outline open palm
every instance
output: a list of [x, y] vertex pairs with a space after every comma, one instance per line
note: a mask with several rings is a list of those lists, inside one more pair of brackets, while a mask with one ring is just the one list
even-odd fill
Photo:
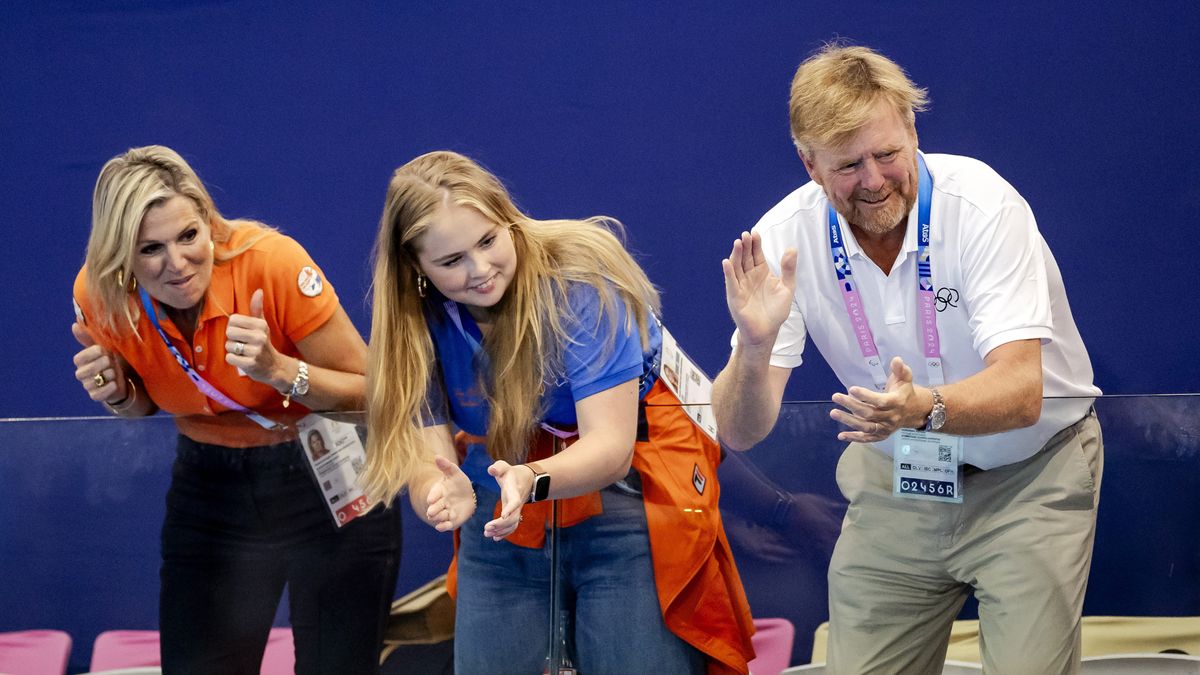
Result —
[[759, 234], [743, 232], [740, 238], [735, 241], [729, 258], [722, 261], [725, 283], [727, 305], [739, 332], [739, 341], [748, 344], [759, 344], [773, 340], [779, 328], [788, 316], [795, 291], [795, 277], [797, 254], [794, 249], [787, 249], [781, 261], [781, 276], [773, 275], [766, 263]]

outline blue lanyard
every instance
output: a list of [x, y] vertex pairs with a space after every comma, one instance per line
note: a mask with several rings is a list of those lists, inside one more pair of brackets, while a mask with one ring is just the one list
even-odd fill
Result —
[[[477, 324], [473, 321], [469, 324], [464, 324], [459, 310], [458, 303], [452, 300], [447, 300], [443, 306], [448, 316], [455, 325], [460, 333], [472, 348], [474, 354], [478, 354], [481, 350], [482, 333]], [[467, 329], [468, 327], [474, 331], [473, 333]]]
[[166, 346], [187, 376], [202, 394], [227, 408], [244, 413], [249, 418], [265, 429], [272, 430], [284, 429], [283, 425], [266, 418], [234, 401], [206, 380], [195, 370], [187, 359], [171, 342], [159, 322], [153, 303], [144, 288], [139, 289], [143, 309]]
[[[932, 180], [923, 156], [918, 154], [918, 244], [917, 257], [918, 313], [920, 317], [920, 330], [929, 383], [934, 386], [944, 384], [939, 336], [936, 323], [936, 305], [933, 287], [930, 247]], [[871, 373], [877, 388], [881, 391], [885, 388], [888, 374], [881, 361], [853, 275], [849, 257], [845, 250], [844, 239], [836, 211], [831, 202], [828, 206], [828, 218], [832, 261], [842, 295], [861, 355]]]

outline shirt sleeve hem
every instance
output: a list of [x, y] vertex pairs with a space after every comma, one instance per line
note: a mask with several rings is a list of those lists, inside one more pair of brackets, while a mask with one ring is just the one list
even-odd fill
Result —
[[573, 398], [577, 402], [590, 396], [612, 388], [622, 383], [637, 379], [642, 374], [643, 364], [639, 363], [624, 369], [608, 374], [601, 378], [572, 389]]
[[1047, 326], [1028, 326], [1030, 327], [1015, 328], [999, 332], [981, 341], [978, 347], [978, 352], [982, 358], [996, 348], [1009, 342], [1031, 339], [1039, 339], [1043, 345], [1048, 344], [1052, 337], [1052, 329]]

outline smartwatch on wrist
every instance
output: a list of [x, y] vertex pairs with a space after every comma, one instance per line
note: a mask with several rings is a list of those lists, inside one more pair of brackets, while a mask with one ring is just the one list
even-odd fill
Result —
[[528, 501], [531, 503], [546, 500], [549, 494], [551, 478], [549, 474], [542, 470], [540, 466], [535, 463], [527, 463], [523, 465], [534, 473], [534, 478], [530, 494]]

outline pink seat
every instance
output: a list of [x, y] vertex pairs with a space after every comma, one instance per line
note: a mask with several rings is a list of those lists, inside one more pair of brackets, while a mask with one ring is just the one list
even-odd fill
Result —
[[99, 671], [138, 667], [156, 666], [161, 665], [159, 646], [159, 635], [157, 631], [147, 630], [114, 630], [101, 633], [95, 640], [90, 665], [90, 671]]
[[757, 656], [748, 664], [751, 675], [778, 675], [790, 665], [795, 631], [793, 624], [789, 620], [782, 618], [753, 619], [756, 632], [751, 640]]
[[[158, 631], [136, 630], [115, 630], [102, 633], [95, 640], [90, 669], [96, 671], [161, 665]], [[261, 668], [262, 675], [292, 675], [294, 671], [294, 646], [291, 628], [273, 628], [269, 634]]]
[[11, 675], [63, 675], [66, 671], [72, 643], [71, 637], [65, 632], [53, 630], [29, 630], [0, 633], [0, 673]]
[[295, 669], [295, 656], [293, 634], [291, 628], [273, 628], [268, 639], [261, 668], [261, 675], [294, 675]]

